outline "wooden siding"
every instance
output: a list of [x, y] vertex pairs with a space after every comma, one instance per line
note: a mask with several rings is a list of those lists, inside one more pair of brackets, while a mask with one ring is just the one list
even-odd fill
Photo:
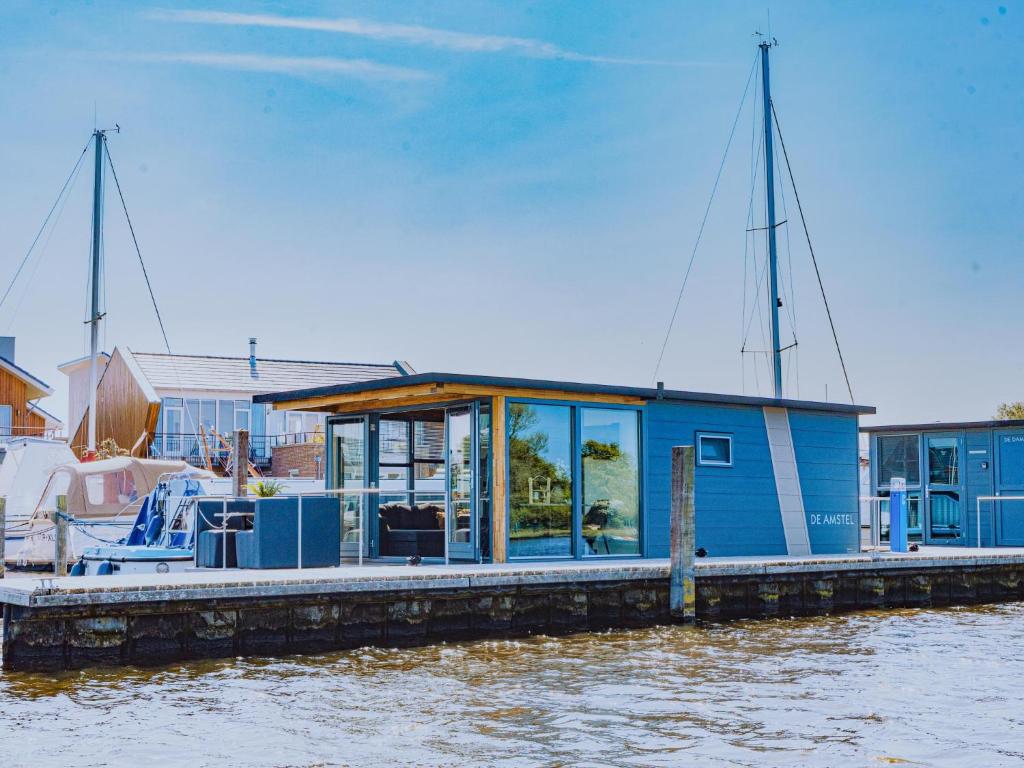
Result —
[[[160, 408], [160, 400], [147, 397], [144, 384], [139, 382], [120, 350], [115, 349], [112, 357], [103, 374], [97, 387], [97, 404], [96, 437], [97, 444], [108, 438], [113, 438], [119, 447], [130, 450], [144, 431], [151, 436], [155, 431]], [[86, 449], [89, 410], [86, 406], [80, 425], [71, 442], [71, 449], [79, 455]]]
[[492, 490], [492, 543], [491, 550], [493, 563], [505, 563], [507, 558], [506, 545], [508, 511], [506, 478], [507, 474], [506, 407], [506, 397], [497, 395], [492, 401], [492, 443], [493, 449]]
[[27, 395], [28, 387], [24, 381], [5, 369], [0, 368], [0, 404], [12, 406], [12, 433], [16, 436], [43, 436], [45, 427], [45, 421], [41, 415], [29, 411]]

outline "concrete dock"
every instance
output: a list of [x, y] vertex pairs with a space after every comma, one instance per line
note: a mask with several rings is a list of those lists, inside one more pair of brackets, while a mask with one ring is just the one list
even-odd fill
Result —
[[[3, 606], [2, 668], [51, 670], [115, 664], [150, 665], [188, 658], [313, 652], [370, 645], [412, 645], [463, 639], [654, 625], [669, 622], [669, 560], [607, 560], [590, 562], [401, 566], [372, 564], [298, 570], [197, 570], [174, 574], [52, 578], [22, 577], [0, 580], [0, 602]], [[707, 620], [815, 615], [862, 609], [934, 606], [1024, 600], [1024, 549], [925, 548], [911, 554], [871, 553], [835, 556], [698, 559], [696, 572], [697, 618]]]

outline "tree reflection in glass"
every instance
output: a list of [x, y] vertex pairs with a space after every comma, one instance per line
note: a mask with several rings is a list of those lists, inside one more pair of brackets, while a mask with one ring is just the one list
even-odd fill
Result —
[[508, 434], [510, 519], [509, 524], [509, 557], [570, 557], [572, 553], [572, 438], [571, 409], [566, 406], [514, 403], [509, 406]]
[[640, 553], [639, 521], [638, 416], [635, 411], [581, 408], [583, 491], [582, 535], [585, 555], [624, 555]]

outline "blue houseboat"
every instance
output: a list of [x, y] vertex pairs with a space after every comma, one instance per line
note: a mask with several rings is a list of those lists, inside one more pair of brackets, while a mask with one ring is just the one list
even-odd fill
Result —
[[1024, 546], [1024, 500], [1015, 497], [1024, 497], [1024, 421], [982, 421], [876, 426], [863, 429], [870, 439], [871, 496], [883, 500], [889, 496], [891, 479], [902, 477], [906, 481], [908, 504], [908, 539], [930, 545], [985, 546]]
[[610, 557], [664, 558], [669, 555], [670, 465], [673, 445], [696, 446], [696, 544], [713, 556], [847, 553], [860, 550], [858, 499], [858, 416], [875, 410], [861, 406], [642, 388], [453, 374], [425, 373], [395, 378], [256, 396], [255, 400], [282, 409], [327, 411], [327, 487], [354, 489], [344, 502], [343, 548], [347, 554], [379, 558], [438, 558], [482, 562]]

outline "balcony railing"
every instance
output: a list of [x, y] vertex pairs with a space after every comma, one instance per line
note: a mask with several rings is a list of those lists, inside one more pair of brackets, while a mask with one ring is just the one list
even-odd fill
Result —
[[[149, 445], [149, 455], [153, 458], [183, 460], [194, 466], [206, 468], [209, 457], [209, 464], [215, 468], [226, 468], [230, 460], [233, 435], [206, 434], [205, 441], [201, 435], [178, 433], [157, 433]], [[261, 469], [270, 466], [273, 448], [281, 446], [323, 442], [324, 436], [322, 432], [304, 432], [276, 435], [249, 435], [249, 461]]]
[[25, 437], [32, 437], [50, 439], [58, 439], [60, 430], [56, 428], [48, 428], [37, 426], [0, 426], [0, 442], [6, 443], [18, 438]]

